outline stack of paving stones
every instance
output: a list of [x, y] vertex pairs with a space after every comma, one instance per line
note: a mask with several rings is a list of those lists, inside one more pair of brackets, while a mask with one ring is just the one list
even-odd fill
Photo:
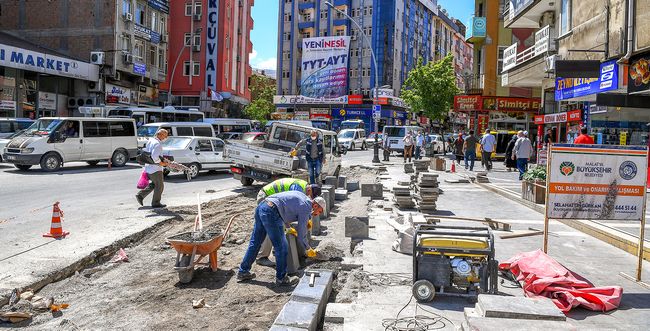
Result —
[[488, 183], [490, 182], [487, 176], [487, 172], [477, 172], [476, 177], [476, 182], [481, 183]]
[[411, 195], [411, 190], [410, 186], [397, 185], [393, 187], [393, 190], [395, 201], [400, 209], [410, 209], [415, 207], [415, 205]]
[[418, 195], [417, 196], [418, 204], [418, 208], [420, 212], [425, 213], [434, 213], [437, 209], [437, 205], [436, 205], [439, 193], [438, 175], [434, 173], [429, 172], [425, 172], [420, 174], [418, 183], [417, 188]]
[[429, 170], [429, 166], [430, 162], [428, 159], [424, 159], [420, 160], [417, 160], [413, 161], [413, 163], [417, 172], [425, 172]]
[[414, 168], [412, 163], [405, 163], [404, 166], [404, 172], [408, 174], [409, 173], [414, 173]]

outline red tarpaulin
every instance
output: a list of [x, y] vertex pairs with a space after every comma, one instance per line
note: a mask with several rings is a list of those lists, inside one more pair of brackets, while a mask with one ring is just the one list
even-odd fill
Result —
[[540, 250], [529, 252], [521, 253], [498, 265], [501, 270], [509, 270], [516, 276], [518, 281], [524, 281], [523, 289], [526, 296], [531, 297], [541, 296], [551, 298], [555, 305], [565, 313], [580, 305], [587, 309], [595, 311], [608, 311], [618, 308], [622, 296], [623, 290], [621, 286], [595, 287], [587, 280], [569, 270], [547, 255]]

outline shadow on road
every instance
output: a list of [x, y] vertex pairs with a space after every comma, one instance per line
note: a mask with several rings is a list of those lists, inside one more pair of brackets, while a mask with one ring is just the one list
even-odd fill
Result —
[[59, 171], [53, 172], [48, 172], [44, 171], [39, 167], [35, 167], [26, 171], [15, 169], [5, 171], [6, 173], [10, 173], [19, 175], [38, 176], [48, 175], [52, 176], [56, 175], [73, 174], [79, 174], [94, 173], [112, 171], [118, 171], [131, 170], [135, 169], [140, 168], [140, 166], [132, 165], [127, 165], [123, 167], [113, 167], [109, 170], [107, 166], [97, 165], [98, 166], [84, 165], [74, 166], [62, 167]]

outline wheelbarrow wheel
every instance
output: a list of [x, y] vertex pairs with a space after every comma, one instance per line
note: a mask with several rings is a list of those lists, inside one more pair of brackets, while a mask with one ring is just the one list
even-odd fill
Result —
[[[193, 278], [194, 268], [192, 267], [193, 268], [179, 269], [178, 272], [179, 280], [180, 282], [185, 284], [191, 282], [192, 278]], [[179, 267], [188, 267], [192, 264], [191, 257], [190, 255], [183, 255], [179, 263]]]
[[434, 285], [430, 281], [426, 280], [418, 280], [413, 284], [412, 288], [412, 292], [417, 301], [423, 303], [430, 302], [434, 299], [435, 295], [435, 290], [436, 292]]

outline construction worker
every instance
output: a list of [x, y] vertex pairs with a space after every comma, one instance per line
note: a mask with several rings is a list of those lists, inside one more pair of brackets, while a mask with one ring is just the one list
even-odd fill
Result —
[[296, 191], [288, 191], [275, 194], [264, 199], [257, 207], [255, 211], [255, 222], [249, 245], [238, 271], [237, 279], [243, 281], [255, 278], [255, 274], [250, 271], [264, 238], [268, 234], [275, 251], [276, 262], [276, 285], [296, 285], [299, 278], [287, 276], [287, 268], [288, 244], [285, 233], [286, 229], [294, 229], [289, 225], [293, 222], [297, 222], [297, 240], [306, 248], [308, 257], [314, 257], [318, 255], [311, 246], [307, 237], [307, 223], [310, 218], [321, 214], [326, 203], [322, 196], [311, 200], [303, 193]]
[[[306, 181], [294, 178], [282, 178], [268, 184], [261, 189], [258, 194], [257, 199], [258, 204], [268, 197], [281, 192], [292, 191], [297, 191], [302, 192], [312, 199], [321, 195], [321, 188], [315, 184], [308, 185]], [[275, 262], [271, 261], [269, 258], [271, 254], [272, 246], [270, 239], [267, 236], [262, 244], [260, 252], [256, 261], [257, 264], [269, 267], [275, 267]]]

